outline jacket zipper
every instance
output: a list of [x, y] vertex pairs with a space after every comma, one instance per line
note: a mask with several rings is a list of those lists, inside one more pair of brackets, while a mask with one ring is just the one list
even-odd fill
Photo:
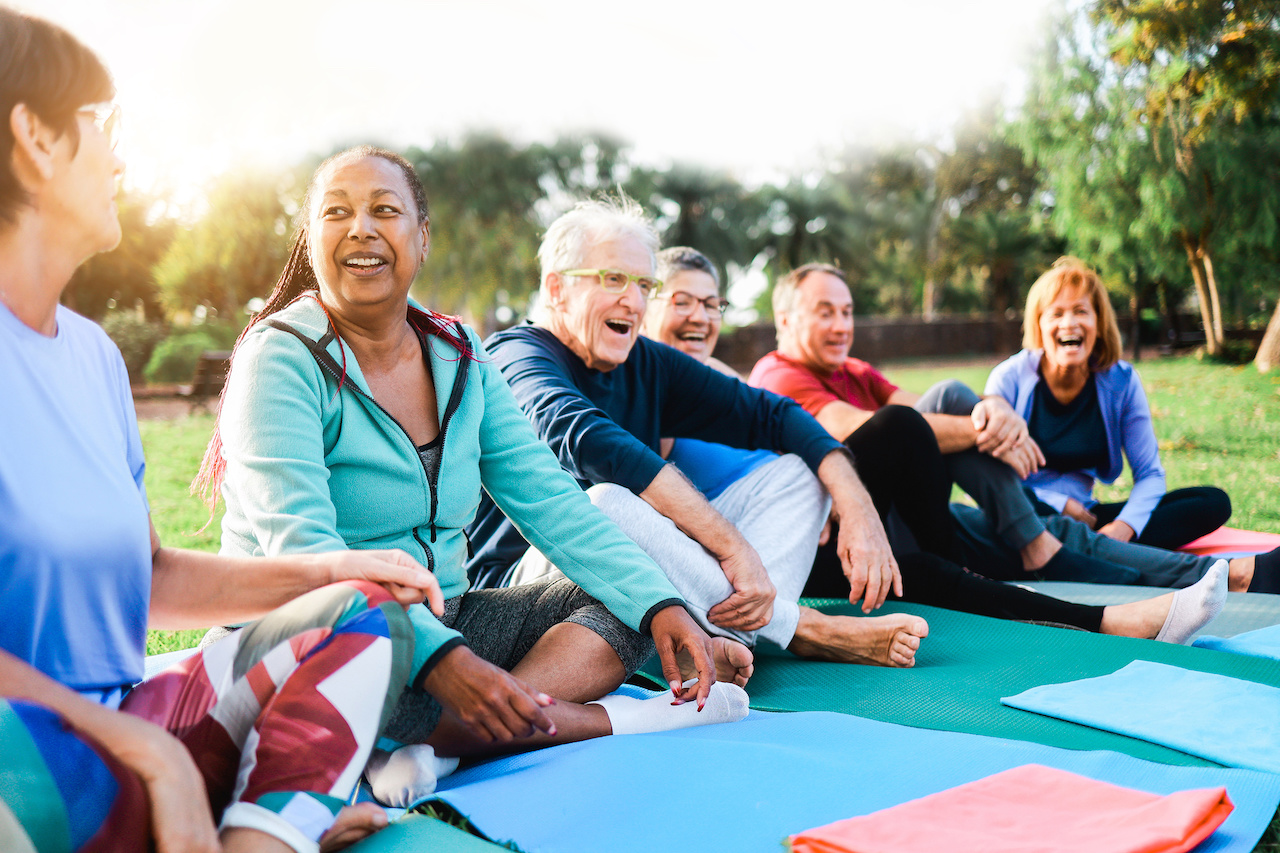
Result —
[[[279, 320], [268, 318], [264, 322], [271, 327], [291, 333], [307, 347], [317, 364], [337, 382], [342, 383], [342, 374], [325, 348], [329, 340], [337, 339], [331, 329], [318, 341], [313, 341], [295, 328]], [[443, 462], [447, 427], [460, 402], [467, 380], [468, 369], [465, 363], [456, 375], [440, 429], [440, 455]], [[430, 498], [429, 509], [430, 541], [434, 544], [437, 537], [436, 515], [438, 508], [438, 489], [439, 467], [427, 478]], [[350, 388], [373, 405], [398, 427], [417, 458], [417, 449], [401, 424], [373, 398], [357, 386], [350, 384]], [[429, 571], [435, 572], [433, 551], [421, 538], [416, 527], [411, 530], [413, 537], [426, 553]], [[461, 324], [457, 323], [458, 328], [461, 333]]]

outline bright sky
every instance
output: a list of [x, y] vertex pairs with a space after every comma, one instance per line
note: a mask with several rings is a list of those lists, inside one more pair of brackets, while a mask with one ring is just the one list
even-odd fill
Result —
[[187, 189], [235, 164], [282, 165], [341, 144], [373, 141], [404, 148], [478, 129], [498, 130], [517, 140], [549, 139], [564, 131], [602, 130], [633, 143], [636, 156], [653, 165], [679, 161], [732, 170], [748, 181], [818, 163], [822, 152], [906, 133], [938, 135], [987, 94], [1017, 87], [1029, 45], [1051, 0], [825, 0], [781, 0], [767, 4], [742, 0], [651, 0], [626, 4], [596, 0], [128, 0], [12, 0], [25, 9], [56, 20], [97, 51], [115, 75], [125, 116], [122, 148], [132, 184]]

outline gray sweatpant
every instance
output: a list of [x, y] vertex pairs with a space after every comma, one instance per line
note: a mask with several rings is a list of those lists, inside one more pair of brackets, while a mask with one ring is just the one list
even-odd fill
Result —
[[[697, 542], [683, 533], [675, 524], [629, 490], [613, 484], [600, 484], [587, 490], [594, 504], [602, 510], [663, 569], [700, 625], [712, 635], [730, 637], [752, 647], [760, 637], [786, 649], [794, 636], [799, 621], [799, 600], [817, 549], [817, 540], [829, 512], [830, 499], [822, 485], [799, 457], [786, 454], [761, 466], [731, 485], [710, 504], [739, 530], [757, 552], [777, 591], [771, 621], [759, 631], [744, 632], [711, 625], [706, 612], [734, 592], [717, 560]], [[531, 547], [513, 571], [511, 585], [526, 583], [558, 572], [541, 553]]]
[[[1189, 586], [1201, 578], [1218, 558], [1168, 550], [1114, 540], [1094, 531], [1082, 522], [1057, 514], [1041, 518], [1048, 529], [1069, 551], [1135, 569], [1141, 574], [1135, 585], [1180, 588]], [[957, 533], [966, 565], [980, 566], [984, 575], [1001, 580], [1025, 580], [1029, 575], [1023, 570], [1019, 553], [1002, 541], [987, 515], [981, 509], [953, 502], [950, 509], [957, 523]]]
[[[975, 500], [989, 516], [1001, 541], [1019, 551], [1046, 530], [1043, 519], [1039, 516], [1023, 489], [1021, 480], [1009, 465], [974, 448], [944, 455], [951, 479]], [[948, 380], [933, 385], [913, 407], [921, 413], [968, 415], [982, 398], [958, 380]]]

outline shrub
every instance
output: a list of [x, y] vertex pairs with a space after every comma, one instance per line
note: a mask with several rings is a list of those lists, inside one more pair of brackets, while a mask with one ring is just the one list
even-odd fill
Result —
[[165, 337], [165, 328], [162, 323], [150, 322], [140, 319], [133, 311], [114, 311], [108, 313], [101, 321], [102, 328], [121, 350], [131, 383], [141, 382], [146, 367], [157, 345]]
[[198, 358], [204, 351], [223, 349], [222, 345], [210, 333], [202, 327], [177, 333], [169, 336], [156, 347], [145, 369], [146, 380], [150, 382], [189, 382], [193, 376]]

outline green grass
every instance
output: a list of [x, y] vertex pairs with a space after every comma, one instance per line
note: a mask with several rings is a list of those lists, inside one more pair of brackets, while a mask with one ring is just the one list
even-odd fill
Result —
[[[197, 472], [207, 442], [212, 432], [214, 420], [212, 415], [203, 414], [183, 417], [172, 421], [142, 420], [139, 425], [147, 463], [146, 485], [152, 520], [164, 546], [217, 552], [220, 533], [221, 504], [217, 517], [209, 524], [209, 512], [200, 500], [189, 493], [189, 485]], [[197, 644], [204, 630], [184, 631], [152, 631], [148, 633], [147, 654], [156, 654], [189, 647]]]

